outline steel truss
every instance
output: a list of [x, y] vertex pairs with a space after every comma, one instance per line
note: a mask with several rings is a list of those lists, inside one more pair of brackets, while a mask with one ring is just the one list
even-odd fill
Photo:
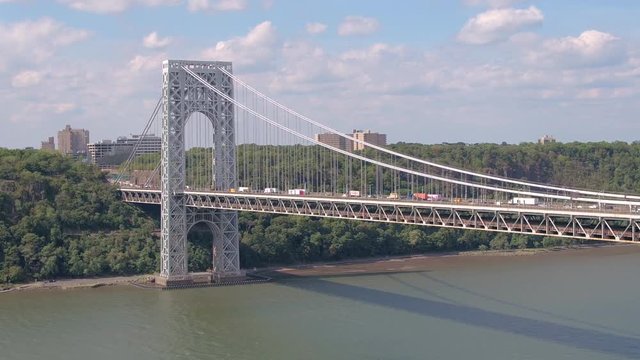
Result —
[[[168, 60], [163, 62], [163, 103], [161, 173], [161, 261], [160, 276], [170, 281], [182, 281], [188, 279], [186, 238], [188, 230], [193, 224], [195, 218], [188, 214], [186, 206], [187, 198], [184, 193], [185, 187], [185, 126], [191, 114], [199, 112], [205, 115], [213, 126], [213, 182], [210, 188], [220, 191], [235, 187], [237, 179], [235, 149], [233, 105], [197, 81], [184, 70], [188, 68], [211, 86], [227, 96], [233, 97], [233, 84], [229, 77], [220, 71], [221, 67], [231, 73], [231, 62], [212, 62]], [[210, 220], [220, 230], [215, 234], [221, 238], [214, 242], [214, 253], [220, 254], [213, 262], [220, 260], [221, 264], [214, 263], [214, 268], [218, 270], [220, 276], [231, 276], [240, 274], [237, 220], [237, 212], [220, 209], [211, 209], [215, 213]]]
[[[376, 199], [334, 198], [266, 195], [245, 193], [217, 193], [185, 192], [185, 207], [197, 209], [211, 209], [244, 211], [348, 219], [366, 221], [407, 224], [525, 234], [591, 240], [599, 240], [619, 242], [640, 242], [640, 215], [636, 214], [578, 210], [580, 209], [552, 209], [541, 207], [520, 208], [479, 205], [400, 201]], [[125, 202], [159, 204], [161, 196], [160, 191], [135, 189], [120, 189]]]

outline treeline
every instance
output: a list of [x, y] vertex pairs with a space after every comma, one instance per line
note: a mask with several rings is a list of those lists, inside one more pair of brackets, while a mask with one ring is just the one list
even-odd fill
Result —
[[152, 236], [155, 227], [153, 221], [136, 208], [121, 202], [116, 188], [108, 184], [104, 174], [95, 167], [55, 153], [35, 150], [12, 150], [0, 149], [0, 282], [19, 282], [35, 279], [45, 279], [66, 276], [76, 277], [109, 274], [128, 274], [153, 272], [158, 267], [157, 239]]
[[575, 142], [571, 143], [552, 143], [548, 144], [524, 143], [518, 145], [498, 144], [465, 144], [461, 143], [430, 145], [400, 143], [389, 146], [394, 150], [421, 158], [430, 160], [446, 165], [452, 165], [475, 171], [518, 179], [525, 179], [530, 181], [563, 185], [575, 187], [618, 192], [640, 193], [640, 174], [637, 170], [640, 166], [640, 142], [627, 143], [623, 142], [606, 142], [584, 143]]
[[517, 249], [546, 247], [572, 244], [572, 240], [558, 238], [524, 235], [514, 235], [473, 230], [461, 230], [446, 228], [438, 228], [410, 225], [391, 224], [331, 219], [321, 219], [297, 216], [265, 215], [246, 215], [242, 212], [240, 220], [242, 235], [241, 260], [245, 267], [338, 260], [356, 258], [402, 255], [430, 252], [499, 249]]

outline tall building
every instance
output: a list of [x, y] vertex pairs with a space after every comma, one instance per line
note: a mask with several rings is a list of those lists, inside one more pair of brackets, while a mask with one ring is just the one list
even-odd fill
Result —
[[[354, 129], [352, 134], [353, 138], [375, 145], [382, 146], [387, 145], [386, 134], [377, 133], [373, 133], [369, 130], [363, 131]], [[366, 145], [355, 142], [353, 144], [353, 150], [364, 150], [365, 146]]]
[[[319, 134], [315, 134], [315, 140], [317, 141], [339, 149], [351, 152], [353, 151], [353, 142], [337, 134], [333, 133], [323, 133]], [[347, 136], [351, 136], [348, 133]]]
[[58, 132], [58, 150], [62, 153], [67, 155], [71, 155], [86, 154], [88, 150], [87, 145], [89, 142], [89, 131], [84, 129], [72, 129], [69, 124], [64, 129]]
[[538, 142], [540, 144], [555, 143], [556, 141], [556, 140], [553, 136], [549, 135], [545, 135], [539, 139]]
[[48, 137], [48, 140], [46, 141], [42, 141], [41, 144], [41, 150], [55, 151], [55, 146], [54, 137]]
[[132, 134], [131, 138], [123, 137], [119, 137], [116, 142], [116, 145], [120, 147], [125, 147], [129, 146], [133, 148], [137, 144], [139, 143], [138, 147], [136, 151], [135, 156], [151, 153], [157, 153], [161, 152], [162, 141], [161, 137], [155, 136], [155, 134], [137, 135]]
[[116, 166], [127, 160], [131, 153], [135, 148], [136, 144], [139, 144], [134, 156], [138, 156], [143, 154], [156, 153], [160, 153], [162, 143], [161, 138], [149, 133], [148, 135], [132, 135], [131, 138], [123, 137], [119, 137], [115, 142], [111, 140], [104, 140], [97, 142], [88, 144], [88, 153], [90, 161], [102, 168], [108, 168]]
[[107, 158], [112, 157], [116, 155], [114, 150], [115, 148], [115, 143], [111, 140], [103, 140], [94, 143], [90, 143], [87, 145], [88, 149], [88, 156], [90, 161], [95, 164], [101, 165]]
[[[315, 140], [340, 149], [351, 152], [355, 150], [364, 150], [365, 145], [352, 141], [351, 141], [344, 137], [334, 133], [315, 134]], [[346, 136], [375, 145], [382, 146], [386, 145], [386, 134], [374, 133], [369, 130], [363, 131], [354, 129], [352, 134], [345, 134]]]

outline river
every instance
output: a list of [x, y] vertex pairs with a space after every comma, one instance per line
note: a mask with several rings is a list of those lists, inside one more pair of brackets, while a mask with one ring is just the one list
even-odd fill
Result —
[[622, 247], [554, 252], [531, 256], [479, 256], [436, 258], [419, 269], [401, 267], [396, 271], [374, 274], [356, 273], [315, 277], [292, 277], [264, 284], [169, 291], [147, 290], [124, 286], [69, 290], [12, 292], [0, 295], [0, 359], [92, 359], [492, 359], [640, 359], [640, 247]]

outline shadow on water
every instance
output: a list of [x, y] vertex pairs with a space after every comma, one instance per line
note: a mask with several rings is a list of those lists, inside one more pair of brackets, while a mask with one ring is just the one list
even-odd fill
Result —
[[[440, 300], [454, 304], [458, 302], [456, 300], [441, 295], [437, 293], [415, 285], [403, 280], [399, 277], [392, 274], [386, 274], [386, 277], [393, 281], [401, 284], [415, 291], [417, 291]], [[423, 272], [415, 272], [419, 275]]]
[[[433, 282], [458, 291], [480, 298], [516, 308], [523, 310], [545, 315], [554, 317], [559, 319], [573, 322], [596, 328], [619, 333], [622, 332], [621, 330], [599, 324], [577, 319], [560, 314], [554, 313], [536, 308], [508, 301], [504, 300], [459, 286], [441, 279], [435, 277], [424, 272], [421, 272], [416, 274]], [[639, 334], [635, 332], [629, 332], [634, 336], [639, 336]]]
[[[321, 277], [296, 276], [289, 274], [278, 283], [286, 286], [302, 290], [338, 297], [416, 314], [519, 335], [572, 347], [621, 356], [631, 359], [640, 359], [640, 338], [613, 334], [593, 329], [584, 329], [543, 320], [539, 320], [485, 310], [471, 306], [440, 301], [424, 299], [385, 291], [338, 283], [327, 280], [325, 276]], [[348, 274], [346, 275], [335, 275], [330, 277], [372, 276], [372, 274]], [[378, 274], [392, 275], [392, 272], [382, 272]], [[474, 294], [479, 296], [483, 294]]]
[[277, 280], [286, 280], [293, 279], [297, 280], [308, 279], [320, 279], [343, 278], [366, 277], [395, 274], [420, 274], [428, 272], [428, 270], [406, 270], [408, 271], [400, 270], [401, 271], [392, 270], [370, 271], [358, 270], [356, 271], [343, 271], [337, 274], [326, 274], [320, 273], [312, 275], [299, 275], [285, 272], [275, 271], [260, 272], [261, 275], [266, 275], [270, 278]]

